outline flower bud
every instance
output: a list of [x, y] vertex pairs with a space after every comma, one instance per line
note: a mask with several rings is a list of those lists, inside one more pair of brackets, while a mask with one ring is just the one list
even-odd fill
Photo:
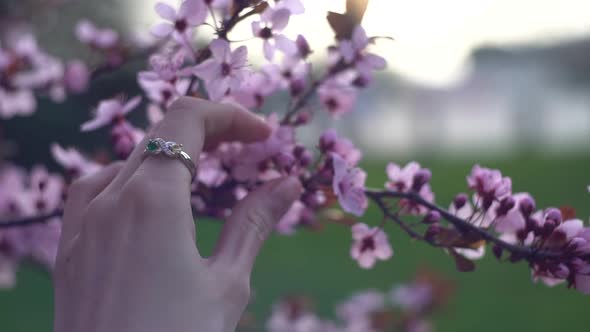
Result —
[[441, 219], [441, 215], [438, 211], [434, 210], [432, 210], [428, 212], [422, 221], [422, 223], [427, 224], [431, 224], [438, 223]]
[[519, 202], [519, 209], [521, 213], [525, 218], [525, 219], [529, 217], [533, 212], [535, 210], [536, 204], [533, 198], [532, 197], [527, 195], [527, 196], [523, 197]]
[[426, 231], [424, 235], [425, 239], [429, 241], [433, 241], [438, 234], [440, 234], [441, 230], [442, 230], [441, 226], [437, 223], [433, 223], [435, 224], [430, 225]]
[[508, 196], [501, 200], [499, 205], [497, 209], [496, 208], [496, 213], [498, 217], [505, 216], [515, 205], [516, 204], [514, 198], [510, 196]]
[[295, 119], [294, 125], [298, 126], [300, 125], [304, 125], [308, 123], [309, 123], [312, 118], [312, 116], [310, 112], [306, 111], [303, 111], [298, 113]]
[[556, 208], [548, 208], [545, 212], [545, 216], [546, 222], [550, 220], [555, 224], [555, 226], [559, 225], [562, 221], [562, 215], [560, 210]]
[[310, 150], [305, 150], [299, 159], [299, 162], [302, 167], [305, 167], [311, 164], [313, 157], [313, 156]]
[[559, 264], [558, 266], [551, 269], [551, 273], [556, 277], [560, 279], [565, 279], [569, 276], [570, 272], [569, 268], [564, 264]]
[[455, 207], [457, 210], [460, 209], [465, 206], [466, 202], [467, 204], [468, 196], [464, 193], [459, 193], [454, 199], [453, 203]]
[[294, 156], [288, 153], [282, 152], [281, 152], [275, 156], [275, 160], [279, 167], [280, 167], [285, 170], [287, 170], [291, 168], [295, 160]]
[[412, 190], [419, 192], [423, 185], [429, 182], [432, 176], [431, 171], [427, 169], [420, 169], [414, 176], [413, 181]]
[[337, 138], [337, 135], [335, 130], [327, 130], [320, 136], [319, 145], [320, 150], [325, 153], [331, 151], [335, 146]]
[[301, 158], [301, 157], [305, 151], [306, 150], [304, 146], [299, 144], [297, 144], [293, 149], [293, 154], [295, 157], [296, 158]]

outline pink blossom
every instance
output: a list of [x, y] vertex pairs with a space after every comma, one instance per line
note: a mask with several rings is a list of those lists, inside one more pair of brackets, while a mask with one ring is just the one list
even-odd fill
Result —
[[224, 170], [220, 159], [215, 156], [216, 155], [206, 153], [202, 153], [199, 162], [198, 181], [204, 184], [208, 187], [217, 187], [223, 184], [223, 183], [228, 177], [228, 173]]
[[102, 166], [84, 157], [79, 151], [72, 147], [64, 149], [59, 145], [54, 142], [51, 146], [51, 152], [54, 159], [74, 177], [90, 175], [98, 171]]
[[81, 125], [82, 132], [95, 130], [116, 121], [121, 121], [127, 114], [138, 106], [141, 101], [141, 97], [137, 96], [124, 103], [121, 99], [116, 98], [104, 100], [100, 102], [95, 112], [95, 116], [92, 120], [88, 121]]
[[367, 36], [365, 30], [360, 25], [356, 27], [350, 40], [344, 40], [339, 43], [339, 52], [343, 60], [348, 64], [354, 64], [359, 71], [364, 72], [369, 72], [373, 70], [380, 70], [385, 68], [386, 64], [385, 60], [379, 56], [365, 51], [371, 41]]
[[[169, 106], [178, 98], [187, 94], [191, 84], [191, 80], [188, 78], [174, 80], [172, 83], [164, 80], [150, 80], [143, 77], [138, 77], [138, 83], [145, 92], [151, 101], [164, 106]], [[197, 87], [193, 84], [193, 88]]]
[[143, 71], [138, 73], [138, 81], [150, 81], [161, 80], [173, 83], [176, 79], [189, 76], [191, 72], [190, 68], [183, 69], [182, 67], [185, 61], [186, 56], [186, 52], [183, 48], [171, 55], [155, 54], [150, 57], [149, 62], [151, 69], [150, 71]]
[[398, 165], [392, 162], [387, 165], [386, 171], [389, 181], [385, 184], [386, 188], [397, 191], [402, 192], [407, 192], [411, 190], [416, 173], [421, 169], [420, 164], [416, 162], [409, 162], [406, 166], [402, 168]]
[[366, 319], [370, 319], [370, 315], [385, 308], [385, 296], [380, 292], [373, 290], [368, 290], [353, 295], [346, 301], [337, 306], [336, 311], [338, 317], [347, 322]]
[[482, 200], [482, 207], [485, 211], [491, 206], [492, 202], [511, 194], [511, 179], [507, 177], [503, 177], [500, 171], [487, 168], [483, 168], [478, 165], [475, 165], [472, 170], [471, 174], [467, 178], [469, 188], [475, 190]]
[[0, 117], [7, 119], [17, 115], [27, 116], [33, 114], [36, 108], [37, 104], [36, 100], [31, 90], [26, 89], [22, 89], [10, 91], [0, 88]]
[[432, 287], [429, 283], [423, 282], [415, 282], [409, 284], [401, 285], [394, 288], [391, 292], [391, 297], [393, 304], [402, 308], [407, 311], [410, 311], [416, 313], [426, 310], [431, 305], [434, 300], [434, 296]]
[[129, 155], [133, 149], [143, 138], [146, 134], [141, 129], [133, 127], [128, 121], [124, 120], [116, 123], [113, 127], [111, 133], [115, 153], [122, 159], [126, 159]]
[[271, 315], [266, 324], [266, 330], [269, 332], [324, 332], [322, 329], [322, 322], [312, 313], [303, 308], [299, 308], [297, 304], [290, 303], [286, 301], [274, 306]]
[[238, 90], [246, 76], [247, 50], [246, 46], [241, 46], [232, 52], [228, 42], [221, 39], [216, 39], [210, 43], [209, 48], [212, 54], [211, 58], [198, 65], [194, 69], [194, 74], [204, 80], [211, 100], [219, 101], [227, 94]]
[[64, 188], [64, 180], [59, 176], [54, 174], [50, 174], [45, 167], [37, 166], [32, 169], [30, 176], [30, 184], [29, 188], [25, 193], [28, 199], [31, 203], [34, 211], [39, 214], [43, 214], [53, 212], [56, 208], [62, 204], [62, 196]]
[[361, 168], [351, 168], [339, 155], [332, 153], [332, 158], [334, 171], [333, 184], [333, 189], [338, 198], [340, 204], [343, 209], [344, 210], [357, 216], [362, 216], [364, 213], [368, 205], [368, 201], [364, 191], [365, 189], [365, 184], [366, 174]]
[[290, 208], [277, 224], [276, 230], [279, 234], [290, 235], [295, 233], [296, 227], [299, 223], [306, 208], [306, 207], [301, 201], [297, 200], [292, 205]]
[[82, 92], [86, 90], [88, 86], [90, 78], [90, 73], [85, 63], [79, 60], [73, 60], [68, 63], [65, 70], [64, 77], [64, 84], [68, 90], [77, 93]]
[[351, 85], [354, 77], [352, 77], [350, 72], [347, 72], [328, 79], [321, 84], [317, 91], [321, 104], [327, 109], [329, 113], [336, 117], [339, 117], [344, 114], [348, 113], [352, 110], [357, 98], [357, 89]]
[[275, 92], [277, 88], [276, 83], [266, 74], [259, 72], [254, 72], [246, 76], [239, 89], [232, 92], [228, 98], [247, 108], [260, 108], [264, 104], [265, 98]]
[[101, 29], [97, 27], [90, 21], [86, 19], [81, 19], [77, 24], [75, 28], [75, 32], [78, 39], [82, 42], [90, 45], [97, 48], [103, 49], [107, 49], [115, 47], [119, 41], [119, 35], [113, 30], [108, 28], [104, 29]]
[[526, 225], [524, 216], [521, 211], [521, 202], [526, 201], [533, 198], [527, 193], [518, 193], [511, 196], [514, 201], [514, 206], [506, 211], [499, 211], [502, 205], [503, 204], [498, 204], [495, 213], [496, 215], [494, 223], [494, 226], [497, 232], [504, 233], [515, 233], [519, 231], [524, 229]]
[[294, 15], [302, 14], [305, 12], [305, 8], [300, 0], [282, 0], [280, 1], [275, 3], [275, 4], [273, 8], [274, 10], [285, 9], [289, 10], [293, 16]]
[[[404, 214], [419, 215], [425, 215], [429, 210], [428, 208], [420, 204], [419, 204], [412, 200], [406, 199], [399, 199], [399, 205], [401, 208], [400, 212]], [[424, 184], [420, 189], [418, 195], [427, 202], [434, 203], [435, 196], [434, 195], [429, 184]]]
[[254, 36], [263, 39], [263, 51], [265, 58], [269, 61], [273, 61], [275, 50], [278, 49], [288, 54], [295, 54], [297, 50], [296, 44], [281, 33], [283, 29], [287, 26], [291, 13], [290, 9], [284, 8], [275, 9], [269, 6], [261, 15], [261, 21], [256, 21], [252, 23], [252, 29]]
[[149, 104], [146, 109], [148, 121], [149, 121], [151, 125], [153, 125], [159, 122], [163, 119], [164, 115], [164, 113], [160, 107], [155, 104]]
[[327, 130], [320, 136], [319, 145], [320, 150], [324, 153], [334, 153], [338, 155], [346, 161], [348, 165], [353, 166], [357, 165], [362, 157], [362, 152], [354, 146], [354, 144], [348, 139], [342, 136], [339, 136], [334, 128], [331, 128]]
[[290, 89], [292, 95], [296, 95], [302, 92], [306, 84], [307, 79], [311, 69], [311, 64], [294, 57], [285, 56], [280, 64], [268, 64], [263, 67], [263, 71], [274, 81], [276, 85], [282, 89]]
[[387, 234], [377, 227], [371, 228], [363, 223], [358, 223], [352, 226], [352, 232], [353, 242], [350, 253], [352, 258], [358, 261], [361, 268], [368, 269], [373, 267], [377, 260], [387, 260], [392, 257], [393, 251], [389, 243]]
[[225, 166], [231, 169], [232, 176], [239, 181], [250, 182], [254, 182], [260, 180], [267, 180], [278, 177], [282, 174], [275, 168], [273, 159], [282, 153], [292, 153], [295, 139], [293, 127], [287, 126], [282, 126], [279, 122], [278, 114], [274, 113], [267, 117], [267, 122], [272, 129], [270, 136], [266, 141], [248, 144], [228, 144], [222, 145], [218, 151]]
[[207, 14], [207, 8], [202, 0], [184, 0], [178, 10], [164, 3], [160, 2], [156, 4], [155, 9], [159, 16], [169, 22], [160, 23], [152, 28], [152, 34], [158, 37], [162, 38], [170, 36], [172, 34], [176, 41], [185, 42], [190, 34], [193, 28], [200, 25], [205, 21]]

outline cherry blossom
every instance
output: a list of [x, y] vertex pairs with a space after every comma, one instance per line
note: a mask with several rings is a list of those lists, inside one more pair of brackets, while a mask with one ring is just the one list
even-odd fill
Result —
[[373, 290], [368, 290], [366, 291], [360, 292], [353, 295], [346, 301], [337, 306], [336, 311], [338, 317], [347, 322], [353, 322], [357, 320], [367, 320], [373, 312], [377, 312], [385, 307], [385, 296], [380, 292]]
[[467, 181], [470, 188], [476, 191], [477, 194], [481, 197], [482, 201], [483, 209], [486, 210], [490, 207], [493, 201], [502, 198], [511, 193], [511, 179], [507, 177], [503, 177], [500, 171], [487, 168], [483, 168], [479, 165], [475, 165], [472, 170], [471, 174], [467, 177]]
[[0, 117], [7, 119], [17, 115], [27, 116], [33, 114], [37, 106], [36, 100], [31, 90], [25, 89], [10, 91], [0, 88]]
[[93, 161], [89, 160], [85, 157], [77, 150], [71, 147], [65, 149], [54, 142], [51, 146], [51, 152], [54, 159], [73, 177], [86, 176], [96, 172], [102, 167]]
[[351, 72], [347, 72], [330, 78], [323, 82], [318, 89], [318, 94], [320, 101], [330, 114], [331, 114], [337, 118], [347, 113], [351, 112], [358, 95], [357, 89], [352, 84], [354, 78]]
[[353, 259], [357, 260], [360, 267], [367, 269], [372, 268], [377, 261], [378, 260], [387, 260], [392, 257], [393, 251], [391, 247], [386, 233], [376, 227], [372, 228], [362, 223], [358, 223], [352, 226], [353, 245], [352, 245], [350, 253]]
[[247, 49], [244, 45], [232, 51], [228, 42], [221, 39], [215, 39], [209, 46], [212, 56], [211, 58], [205, 61], [194, 68], [194, 74], [204, 80], [211, 100], [219, 101], [227, 94], [239, 89], [246, 75]]
[[320, 137], [319, 142], [319, 146], [320, 150], [324, 153], [334, 153], [346, 161], [348, 165], [353, 166], [357, 165], [360, 160], [362, 156], [362, 152], [354, 146], [354, 145], [348, 138], [342, 137], [338, 135], [335, 129], [332, 128], [325, 131]]
[[336, 154], [331, 154], [334, 169], [333, 190], [337, 196], [341, 206], [344, 210], [357, 216], [362, 216], [368, 205], [368, 200], [364, 193], [364, 189], [366, 174], [361, 168], [350, 168], [346, 161]]
[[139, 105], [142, 97], [136, 96], [124, 103], [123, 101], [117, 98], [109, 99], [101, 101], [95, 111], [95, 117], [81, 125], [81, 131], [91, 131], [115, 122], [123, 121], [125, 116]]
[[[310, 45], [302, 34], [290, 41], [283, 33], [292, 15], [304, 13], [301, 0], [262, 1], [184, 0], [177, 9], [162, 3], [156, 5], [156, 11], [165, 21], [151, 29], [157, 37], [175, 39], [148, 43], [126, 42], [112, 29], [98, 27], [87, 19], [79, 21], [75, 30], [78, 39], [100, 53], [102, 63], [89, 65], [77, 59], [63, 60], [46, 52], [26, 29], [6, 41], [0, 48], [0, 118], [32, 115], [37, 107], [37, 96], [59, 102], [92, 86], [89, 81], [105, 72], [116, 70], [128, 60], [149, 54], [149, 65], [136, 76], [143, 93], [126, 101], [116, 98], [101, 100], [92, 118], [80, 126], [83, 133], [109, 125], [110, 150], [124, 160], [144, 136], [146, 130], [160, 121], [173, 101], [183, 95], [206, 96], [211, 100], [231, 104], [265, 114], [272, 133], [265, 141], [248, 144], [226, 142], [200, 156], [198, 177], [191, 185], [191, 202], [198, 215], [216, 218], [228, 217], [236, 203], [265, 182], [283, 176], [296, 176], [303, 185], [302, 194], [276, 226], [277, 234], [289, 235], [306, 228], [319, 229], [323, 220], [328, 219], [340, 225], [352, 225], [353, 241], [350, 254], [363, 269], [394, 255], [384, 228], [396, 224], [412, 238], [449, 253], [460, 271], [472, 271], [475, 267], [473, 260], [483, 257], [488, 244], [499, 261], [528, 262], [534, 280], [553, 286], [561, 283], [590, 295], [590, 228], [570, 210], [538, 206], [529, 193], [512, 193], [512, 181], [499, 171], [475, 165], [467, 177], [468, 194], [458, 194], [447, 209], [437, 206], [430, 181], [433, 173], [416, 162], [402, 166], [392, 162], [387, 165], [385, 189], [365, 188], [366, 173], [358, 165], [363, 153], [348, 139], [330, 128], [321, 134], [314, 148], [300, 142], [300, 128], [323, 116], [317, 110], [325, 110], [336, 119], [352, 111], [359, 93], [373, 82], [374, 71], [385, 68], [385, 60], [368, 49], [375, 40], [359, 24], [333, 28], [353, 32], [349, 39], [336, 38], [333, 45], [328, 45], [327, 66], [312, 69]], [[16, 270], [24, 259], [31, 259], [51, 269], [58, 243], [66, 187], [74, 178], [95, 172], [102, 166], [87, 158], [77, 148], [51, 144], [51, 153], [63, 170], [63, 176], [51, 173], [41, 166], [26, 170], [5, 164], [0, 170], [0, 214], [7, 222], [0, 222], [0, 286], [14, 286]], [[372, 316], [380, 310], [400, 310], [408, 315], [394, 329], [404, 331], [430, 331], [431, 325], [423, 316], [434, 303], [435, 292], [417, 282], [395, 290], [387, 303], [376, 291], [357, 294], [337, 311], [340, 321], [322, 321], [310, 310], [292, 302], [277, 306], [267, 326], [273, 331], [366, 332], [384, 330]], [[262, 39], [264, 56], [269, 62], [249, 65], [247, 48], [228, 38], [234, 26], [245, 23], [244, 18], [253, 18], [251, 28], [256, 38]], [[342, 211], [361, 217], [372, 201], [382, 213], [379, 226], [349, 221], [351, 217], [334, 208], [336, 198]], [[217, 36], [212, 40], [193, 41], [192, 32], [209, 18]], [[144, 95], [149, 101], [145, 110], [148, 122], [141, 127], [125, 117], [139, 106]], [[283, 114], [276, 113], [275, 100], [288, 94], [289, 102]]]
[[295, 233], [296, 227], [299, 223], [306, 208], [306, 205], [301, 202], [302, 201], [296, 200], [292, 205], [285, 215], [281, 218], [277, 224], [276, 229], [277, 233], [283, 234], [290, 235]]
[[86, 90], [89, 84], [90, 76], [90, 72], [86, 64], [80, 60], [73, 60], [68, 62], [65, 69], [64, 78], [64, 84], [66, 88], [70, 91], [77, 93], [82, 92]]
[[86, 19], [81, 19], [77, 24], [75, 28], [75, 32], [78, 39], [82, 42], [90, 45], [93, 47], [101, 49], [108, 49], [116, 46], [119, 41], [119, 37], [118, 33], [111, 29], [107, 28], [103, 29], [99, 28], [90, 21]]
[[357, 26], [353, 32], [352, 38], [349, 40], [344, 40], [340, 42], [338, 50], [343, 60], [348, 64], [354, 64], [357, 69], [362, 72], [369, 72], [373, 70], [380, 70], [385, 68], [386, 62], [382, 57], [365, 51], [371, 40], [367, 36], [365, 31], [361, 26]]
[[434, 297], [432, 286], [426, 282], [415, 281], [417, 282], [397, 286], [393, 288], [390, 295], [393, 303], [397, 306], [401, 307], [410, 312], [420, 312], [427, 309], [432, 302]]
[[[169, 106], [177, 99], [181, 96], [187, 95], [191, 86], [191, 81], [187, 78], [173, 80], [172, 82], [161, 80], [151, 80], [143, 77], [138, 77], [138, 83], [152, 102], [165, 106]], [[196, 83], [193, 88], [197, 87]]]
[[389, 181], [386, 184], [386, 188], [398, 191], [405, 192], [411, 190], [415, 175], [420, 169], [420, 165], [416, 162], [409, 162], [406, 166], [402, 168], [394, 163], [388, 163], [386, 170]]
[[302, 92], [311, 69], [311, 65], [308, 63], [297, 58], [285, 56], [280, 64], [268, 64], [263, 67], [263, 71], [282, 89], [290, 89], [292, 95], [296, 95]]
[[296, 301], [285, 301], [274, 306], [270, 317], [266, 324], [267, 331], [272, 332], [323, 332], [321, 328], [322, 325], [320, 320], [312, 313], [306, 310]]
[[260, 17], [262, 21], [256, 21], [252, 23], [253, 36], [263, 39], [263, 51], [265, 58], [269, 61], [273, 60], [276, 49], [278, 49], [288, 54], [295, 54], [297, 51], [297, 47], [294, 42], [290, 40], [281, 33], [288, 24], [290, 16], [292, 13], [288, 8], [276, 8], [268, 7]]
[[239, 89], [232, 91], [227, 100], [232, 100], [249, 109], [262, 107], [266, 98], [275, 92], [277, 88], [275, 81], [271, 79], [268, 75], [260, 72], [253, 72], [247, 74]]
[[164, 38], [171, 35], [179, 42], [185, 43], [190, 35], [193, 28], [200, 25], [205, 21], [207, 14], [207, 8], [202, 0], [184, 0], [181, 4], [178, 10], [164, 3], [160, 2], [155, 5], [155, 9], [159, 16], [169, 22], [160, 23], [152, 28], [152, 33], [157, 37]]

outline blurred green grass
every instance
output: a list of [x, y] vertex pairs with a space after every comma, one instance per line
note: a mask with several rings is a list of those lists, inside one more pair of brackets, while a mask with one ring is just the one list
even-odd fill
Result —
[[[354, 291], [370, 288], [388, 290], [395, 284], [410, 280], [418, 268], [426, 266], [437, 270], [456, 283], [457, 293], [445, 310], [437, 314], [434, 320], [437, 332], [470, 331], [486, 332], [509, 331], [551, 331], [586, 332], [590, 330], [590, 298], [561, 286], [553, 289], [531, 282], [530, 272], [525, 264], [499, 263], [490, 255], [479, 262], [474, 273], [460, 273], [455, 271], [453, 261], [442, 252], [411, 240], [393, 225], [388, 229], [395, 252], [393, 259], [367, 271], [359, 269], [349, 256], [350, 231], [337, 225], [330, 225], [322, 232], [301, 232], [291, 237], [272, 236], [266, 245], [257, 262], [252, 281], [256, 296], [251, 308], [258, 318], [266, 317], [274, 300], [285, 294], [295, 293], [313, 296], [321, 313], [329, 315], [334, 305]], [[580, 218], [586, 220], [590, 213], [590, 197], [585, 188], [590, 182], [590, 155], [556, 159], [530, 156], [501, 161], [485, 162], [486, 166], [499, 168], [513, 179], [514, 192], [527, 191], [535, 196], [538, 206], [556, 206], [569, 205], [575, 207]], [[0, 332], [37, 332], [50, 331], [52, 324], [52, 297], [51, 282], [45, 274], [31, 267], [25, 267], [20, 271], [17, 289], [0, 292]], [[423, 158], [421, 164], [432, 169], [434, 175], [432, 182], [438, 204], [446, 206], [456, 192], [465, 191], [465, 178], [474, 161], [456, 161], [430, 160]], [[210, 252], [219, 232], [219, 224], [203, 222], [197, 225], [199, 245], [204, 253]], [[380, 188], [385, 180], [384, 162], [373, 161], [364, 165], [369, 174], [368, 185]], [[375, 224], [379, 222], [378, 211], [372, 210], [363, 218], [364, 222]]]

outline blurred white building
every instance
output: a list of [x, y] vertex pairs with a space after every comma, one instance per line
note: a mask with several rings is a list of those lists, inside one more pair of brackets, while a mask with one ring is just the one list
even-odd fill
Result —
[[369, 151], [376, 154], [414, 154], [419, 153], [452, 155], [459, 156], [463, 154], [498, 155], [511, 153], [523, 148], [555, 153], [584, 150], [590, 140], [590, 39], [565, 42], [557, 45], [533, 46], [515, 46], [503, 48], [481, 48], [472, 53], [469, 73], [462, 82], [449, 88], [433, 89], [422, 87], [390, 77], [381, 77], [380, 82], [364, 92], [351, 122], [343, 126]]

